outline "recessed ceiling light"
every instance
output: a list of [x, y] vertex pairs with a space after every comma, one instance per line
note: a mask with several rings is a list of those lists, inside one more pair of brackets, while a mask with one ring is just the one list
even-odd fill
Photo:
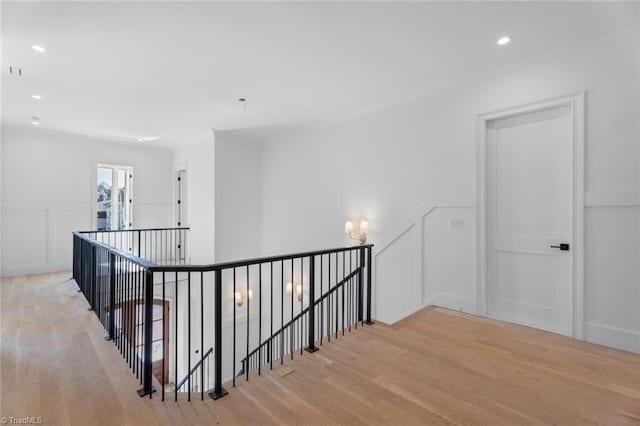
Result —
[[151, 142], [156, 140], [159, 138], [156, 136], [152, 137], [138, 137], [136, 138], [137, 142]]
[[41, 53], [45, 53], [46, 51], [46, 50], [43, 46], [39, 45], [33, 45], [31, 46], [34, 51]]
[[40, 125], [40, 118], [36, 116], [31, 116], [31, 124], [36, 126]]
[[503, 36], [497, 40], [497, 44], [501, 46], [508, 44], [511, 40], [509, 36]]
[[42, 96], [38, 94], [32, 94], [32, 98], [37, 100], [41, 100], [42, 98]]

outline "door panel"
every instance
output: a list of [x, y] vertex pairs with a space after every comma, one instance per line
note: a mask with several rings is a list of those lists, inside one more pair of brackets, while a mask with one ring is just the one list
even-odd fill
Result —
[[571, 335], [572, 302], [571, 285], [571, 251], [561, 251], [550, 246], [571, 242], [572, 194], [572, 155], [571, 114], [569, 107], [561, 107], [493, 121], [488, 126], [487, 143], [487, 311], [489, 316]]

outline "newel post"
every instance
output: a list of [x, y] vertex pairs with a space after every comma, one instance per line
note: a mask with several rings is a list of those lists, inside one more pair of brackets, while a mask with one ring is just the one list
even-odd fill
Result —
[[215, 289], [214, 312], [214, 376], [214, 390], [208, 394], [210, 398], [216, 400], [228, 394], [228, 393], [222, 386], [222, 270], [218, 268], [215, 272]]
[[366, 262], [367, 276], [367, 315], [365, 323], [369, 325], [375, 324], [374, 323], [371, 318], [372, 304], [372, 284], [371, 286], [372, 278], [372, 248], [371, 246], [367, 248], [367, 258]]

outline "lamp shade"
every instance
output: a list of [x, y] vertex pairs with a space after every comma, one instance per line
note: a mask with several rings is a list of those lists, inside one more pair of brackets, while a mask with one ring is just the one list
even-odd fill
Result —
[[361, 220], [360, 225], [360, 232], [363, 233], [368, 233], [368, 227], [369, 225], [367, 221], [363, 220]]
[[352, 232], [353, 230], [353, 223], [350, 221], [346, 221], [345, 224], [345, 233], [348, 234]]

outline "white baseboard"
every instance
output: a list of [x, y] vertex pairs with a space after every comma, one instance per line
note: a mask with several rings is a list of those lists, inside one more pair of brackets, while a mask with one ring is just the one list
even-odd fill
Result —
[[16, 266], [2, 267], [1, 277], [9, 277], [25, 275], [29, 275], [56, 272], [71, 271], [71, 264], [41, 264], [39, 265], [32, 265]]
[[590, 342], [631, 352], [640, 353], [640, 332], [636, 331], [621, 329], [591, 322], [585, 322], [585, 340]]
[[382, 321], [384, 323], [390, 325], [392, 325], [410, 316], [425, 307], [426, 306], [420, 306], [416, 307], [413, 307], [409, 309], [404, 311], [396, 316], [390, 319], [379, 319], [374, 316], [374, 320]]
[[440, 293], [427, 299], [424, 304], [424, 306], [434, 305], [454, 310], [472, 314], [477, 314], [475, 299], [446, 293]]

